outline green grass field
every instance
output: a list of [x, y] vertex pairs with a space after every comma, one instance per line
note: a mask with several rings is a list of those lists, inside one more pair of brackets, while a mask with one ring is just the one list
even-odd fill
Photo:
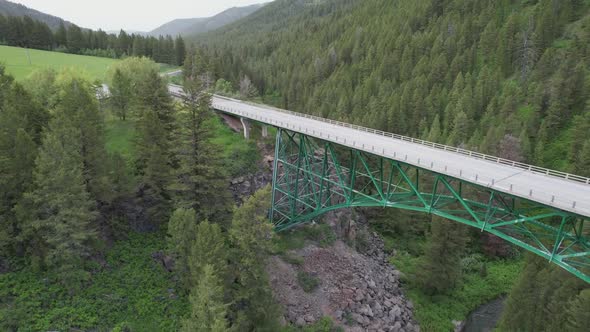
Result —
[[[98, 80], [103, 81], [107, 72], [108, 68], [118, 60], [96, 57], [68, 54], [56, 52], [45, 51], [5, 46], [0, 46], [0, 63], [4, 64], [8, 72], [18, 80], [26, 78], [29, 74], [38, 69], [51, 68], [58, 70], [69, 67], [78, 69], [85, 72], [91, 80]], [[27, 57], [27, 50], [29, 54]]]

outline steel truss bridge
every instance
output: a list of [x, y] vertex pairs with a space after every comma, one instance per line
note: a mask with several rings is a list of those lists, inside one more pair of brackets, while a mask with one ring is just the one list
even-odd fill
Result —
[[245, 126], [245, 135], [249, 130], [246, 120], [277, 128], [273, 177], [271, 220], [279, 232], [318, 218], [329, 211], [353, 207], [389, 207], [432, 214], [471, 226], [499, 237], [515, 245], [543, 257], [590, 284], [590, 179], [469, 151], [330, 120], [214, 95], [211, 108], [241, 118]]

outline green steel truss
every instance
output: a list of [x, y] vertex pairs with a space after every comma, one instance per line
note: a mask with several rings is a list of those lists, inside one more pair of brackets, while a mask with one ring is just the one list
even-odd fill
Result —
[[590, 283], [590, 255], [589, 228], [585, 218], [520, 198], [424, 169], [310, 137], [306, 135], [279, 129], [276, 138], [275, 163], [273, 178], [272, 205], [270, 216], [278, 232], [315, 219], [327, 212], [342, 208], [359, 207], [391, 207], [437, 215], [493, 234], [511, 243], [543, 257], [580, 278]]

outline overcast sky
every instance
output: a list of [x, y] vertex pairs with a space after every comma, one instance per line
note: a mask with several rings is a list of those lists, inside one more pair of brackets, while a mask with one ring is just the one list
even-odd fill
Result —
[[236, 6], [243, 6], [270, 1], [268, 0], [161, 0], [157, 1], [151, 0], [10, 0], [42, 12], [57, 16], [72, 22], [82, 27], [96, 29], [101, 28], [105, 30], [117, 30], [122, 28], [128, 30], [151, 31], [164, 23], [177, 18], [205, 17], [212, 16], [226, 9]]

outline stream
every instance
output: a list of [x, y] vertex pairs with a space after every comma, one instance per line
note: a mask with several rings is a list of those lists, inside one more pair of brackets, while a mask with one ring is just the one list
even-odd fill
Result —
[[460, 332], [485, 332], [492, 331], [496, 326], [501, 316], [505, 303], [506, 297], [501, 297], [482, 305], [470, 313], [463, 326]]

